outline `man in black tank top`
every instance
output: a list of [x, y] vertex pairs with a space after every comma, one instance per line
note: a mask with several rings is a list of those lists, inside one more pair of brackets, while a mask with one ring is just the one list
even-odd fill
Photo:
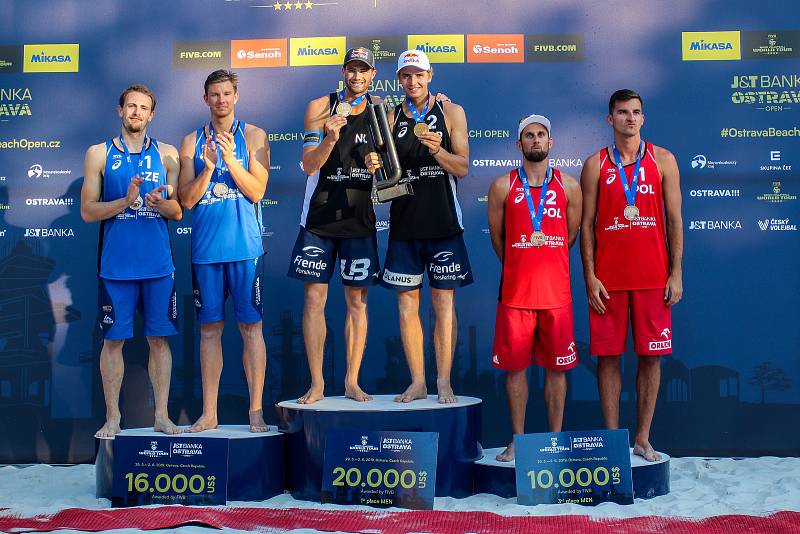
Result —
[[[434, 344], [436, 353], [438, 401], [442, 403], [458, 402], [449, 381], [457, 330], [454, 302], [455, 289], [472, 283], [472, 274], [463, 237], [461, 210], [456, 195], [456, 180], [467, 175], [469, 150], [466, 118], [463, 108], [450, 102], [437, 102], [427, 90], [433, 74], [427, 55], [420, 50], [408, 50], [398, 57], [398, 77], [406, 96], [405, 102], [394, 110], [394, 138], [405, 180], [412, 185], [414, 194], [392, 200], [390, 215], [390, 236], [381, 284], [397, 290], [401, 332], [412, 381], [406, 391], [395, 399], [400, 403], [428, 397], [424, 369], [423, 333], [419, 316], [420, 291], [423, 275], [427, 271], [435, 315]], [[365, 158], [368, 167], [373, 173], [380, 164], [379, 155], [372, 153]]]
[[376, 239], [375, 220], [371, 197], [373, 178], [364, 163], [367, 147], [368, 130], [365, 109], [370, 96], [367, 91], [376, 73], [373, 55], [368, 49], [359, 47], [346, 52], [343, 65], [344, 89], [313, 100], [307, 106], [304, 122], [303, 169], [308, 177], [298, 236], [291, 257], [288, 275], [304, 281], [303, 335], [312, 381], [309, 391], [298, 399], [298, 403], [313, 403], [324, 398], [323, 355], [326, 334], [325, 307], [329, 282], [338, 261], [347, 309], [344, 334], [347, 351], [347, 373], [345, 379], [345, 395], [357, 401], [367, 401], [373, 399], [358, 385], [358, 376], [365, 345], [367, 329], [367, 288], [378, 281], [380, 270]]

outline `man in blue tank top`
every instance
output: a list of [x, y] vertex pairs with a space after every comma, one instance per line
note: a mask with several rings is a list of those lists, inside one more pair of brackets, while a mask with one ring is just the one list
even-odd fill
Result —
[[263, 248], [260, 203], [267, 185], [269, 164], [269, 147], [265, 130], [235, 119], [234, 109], [239, 97], [237, 74], [226, 70], [217, 70], [209, 75], [204, 84], [204, 99], [210, 110], [211, 119], [208, 124], [188, 134], [183, 140], [180, 151], [181, 165], [179, 192], [182, 205], [191, 210], [192, 228], [192, 269], [195, 305], [201, 330], [200, 353], [203, 396], [203, 414], [187, 431], [198, 432], [217, 427], [217, 399], [223, 360], [221, 341], [225, 320], [224, 310], [227, 297], [231, 296], [239, 329], [243, 339], [243, 363], [250, 394], [249, 420], [251, 432], [263, 432], [268, 430], [263, 418], [262, 399], [265, 375], [266, 354], [262, 328], [262, 280]]
[[[381, 283], [397, 292], [401, 336], [411, 376], [411, 384], [395, 401], [407, 402], [428, 397], [425, 376], [423, 334], [419, 313], [423, 278], [426, 272], [431, 290], [431, 304], [435, 314], [434, 343], [437, 368], [437, 394], [439, 403], [454, 403], [458, 400], [451, 386], [450, 377], [456, 341], [457, 323], [454, 305], [455, 289], [472, 283], [473, 279], [463, 234], [462, 214], [457, 195], [457, 180], [468, 174], [469, 152], [466, 117], [462, 107], [449, 101], [439, 102], [428, 90], [434, 72], [424, 51], [410, 49], [398, 56], [397, 75], [405, 95], [405, 101], [396, 107], [393, 116], [394, 141], [405, 177], [403, 181], [412, 185], [413, 195], [394, 198], [390, 212], [390, 235]], [[369, 153], [365, 162], [373, 173], [381, 163], [377, 153]]]
[[155, 114], [156, 98], [145, 85], [131, 85], [119, 97], [119, 115], [122, 120], [121, 135], [88, 148], [84, 164], [84, 180], [81, 192], [81, 216], [86, 223], [101, 221], [99, 259], [98, 257], [100, 324], [104, 338], [100, 359], [100, 365], [106, 408], [106, 422], [96, 433], [96, 437], [111, 437], [120, 431], [119, 397], [124, 369], [122, 349], [125, 341], [133, 336], [133, 319], [138, 306], [144, 319], [144, 333], [149, 345], [149, 373], [155, 397], [154, 430], [175, 435], [181, 430], [170, 420], [167, 409], [172, 359], [167, 337], [177, 333], [177, 305], [174, 282], [174, 270], [166, 219], [181, 220], [182, 211], [176, 197], [179, 166], [177, 149], [148, 137], [145, 130]]

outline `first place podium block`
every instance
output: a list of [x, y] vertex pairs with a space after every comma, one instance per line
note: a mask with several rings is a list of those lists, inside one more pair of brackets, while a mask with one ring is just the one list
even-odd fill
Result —
[[[126, 458], [115, 458], [122, 448], [114, 445], [125, 442], [114, 438], [96, 438], [96, 497], [112, 499], [112, 505], [120, 497], [114, 493], [114, 484], [120, 485], [126, 476], [132, 479], [123, 484], [133, 485], [133, 473], [115, 472], [115, 466], [140, 464], [148, 466], [141, 472], [152, 471], [155, 464], [173, 465], [181, 461], [196, 461], [191, 456], [193, 450], [202, 449], [204, 443], [227, 452], [227, 465], [215, 466], [217, 472], [221, 469], [227, 473], [227, 485], [216, 490], [218, 495], [227, 495], [227, 501], [249, 501], [264, 500], [283, 493], [285, 484], [284, 463], [284, 436], [273, 427], [263, 433], [251, 433], [247, 425], [224, 425], [215, 429], [197, 433], [185, 433], [171, 436], [148, 429], [124, 429], [117, 437], [134, 437], [148, 447], [137, 453], [126, 450]], [[165, 468], [165, 475], [141, 476], [138, 480], [139, 484], [155, 494], [179, 491], [191, 496], [192, 492], [208, 485], [206, 477], [199, 475], [190, 475], [184, 488], [183, 480], [169, 474], [169, 469]], [[204, 458], [198, 456], [196, 462], [207, 464], [216, 460], [212, 457]], [[146, 499], [142, 504], [150, 504]]]
[[327, 430], [334, 428], [344, 428], [366, 431], [438, 432], [438, 451], [435, 496], [465, 497], [472, 494], [472, 476], [473, 462], [481, 457], [481, 399], [461, 395], [458, 403], [438, 404], [436, 396], [405, 403], [394, 402], [394, 395], [376, 395], [372, 401], [359, 402], [341, 397], [329, 397], [312, 404], [299, 404], [293, 400], [280, 402], [277, 406], [280, 430], [286, 433], [287, 463], [287, 486], [295, 498], [320, 501]]

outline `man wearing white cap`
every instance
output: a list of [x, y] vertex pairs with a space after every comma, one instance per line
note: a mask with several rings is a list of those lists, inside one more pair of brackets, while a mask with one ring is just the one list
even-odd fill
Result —
[[[547, 408], [549, 432], [561, 432], [567, 385], [565, 372], [578, 364], [573, 328], [573, 315], [570, 285], [569, 249], [574, 243], [581, 220], [582, 200], [580, 186], [574, 178], [548, 166], [548, 155], [552, 145], [550, 120], [541, 115], [531, 115], [519, 122], [516, 146], [523, 154], [523, 165], [495, 180], [490, 187], [488, 198], [488, 217], [492, 246], [502, 264], [502, 273], [497, 310], [492, 364], [507, 372], [506, 385], [513, 434], [523, 434], [528, 396], [527, 371], [533, 361], [545, 369], [544, 397]], [[507, 448], [496, 457], [500, 461], [512, 461], [515, 455], [513, 439]]]
[[313, 100], [307, 106], [304, 122], [303, 167], [307, 180], [299, 232], [291, 257], [288, 276], [304, 281], [304, 308], [302, 326], [311, 379], [310, 389], [298, 399], [298, 403], [315, 403], [324, 397], [323, 357], [326, 334], [325, 308], [329, 282], [337, 265], [341, 275], [346, 303], [345, 342], [347, 349], [347, 372], [345, 378], [345, 396], [360, 402], [373, 399], [358, 385], [358, 376], [365, 347], [367, 328], [367, 288], [377, 282], [380, 271], [376, 237], [375, 218], [371, 197], [373, 178], [364, 165], [368, 133], [366, 107], [369, 100], [380, 101], [367, 93], [376, 72], [372, 51], [362, 47], [347, 50], [342, 69], [344, 88]]
[[[454, 304], [455, 289], [472, 283], [472, 273], [464, 241], [461, 211], [456, 195], [456, 180], [467, 175], [469, 154], [466, 117], [463, 108], [450, 102], [439, 102], [428, 92], [433, 73], [428, 57], [423, 51], [407, 50], [398, 57], [397, 73], [406, 97], [405, 102], [395, 108], [393, 121], [394, 139], [405, 181], [413, 187], [413, 195], [395, 198], [391, 205], [389, 243], [381, 283], [397, 290], [401, 336], [413, 383], [395, 401], [408, 402], [427, 397], [424, 367], [424, 344], [419, 312], [423, 274], [427, 271], [435, 317], [434, 340], [437, 368], [437, 393], [439, 403], [452, 403], [458, 400], [451, 387], [450, 378], [457, 328]], [[367, 155], [367, 166], [373, 173], [380, 164], [378, 154]]]

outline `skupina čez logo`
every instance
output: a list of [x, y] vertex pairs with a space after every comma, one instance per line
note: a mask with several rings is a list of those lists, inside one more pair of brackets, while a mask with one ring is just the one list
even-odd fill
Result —
[[715, 32], [682, 32], [682, 57], [683, 61], [700, 60], [741, 60], [740, 31], [717, 31]]

